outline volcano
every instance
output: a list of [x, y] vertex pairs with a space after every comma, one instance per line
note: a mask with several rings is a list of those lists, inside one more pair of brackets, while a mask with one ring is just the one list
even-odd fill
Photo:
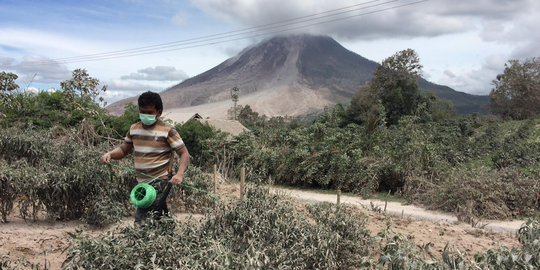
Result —
[[[253, 110], [268, 116], [287, 115], [291, 116], [304, 115], [320, 111], [326, 106], [331, 106], [338, 103], [348, 104], [351, 98], [361, 87], [370, 81], [378, 64], [346, 49], [329, 36], [300, 35], [276, 36], [246, 48], [235, 56], [228, 59], [210, 70], [188, 79], [160, 93], [164, 102], [165, 116], [199, 113], [204, 116], [210, 116], [216, 118], [226, 118], [226, 112], [232, 105], [230, 91], [235, 86], [240, 89], [238, 105], [250, 105]], [[457, 113], [484, 113], [483, 105], [488, 103], [488, 97], [472, 95], [456, 91], [449, 87], [435, 84], [420, 77], [419, 84], [423, 92], [431, 92], [442, 98], [452, 101]], [[120, 114], [128, 102], [136, 102], [136, 96], [113, 103], [106, 108], [113, 113]]]

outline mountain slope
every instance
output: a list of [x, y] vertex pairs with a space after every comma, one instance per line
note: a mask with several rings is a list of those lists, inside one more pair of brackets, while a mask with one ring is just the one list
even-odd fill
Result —
[[[346, 49], [330, 37], [306, 35], [275, 36], [258, 44], [247, 48], [234, 57], [228, 59], [217, 66], [168, 89], [161, 93], [165, 110], [171, 113], [198, 112], [206, 116], [225, 118], [227, 109], [231, 107], [230, 89], [235, 86], [240, 88], [240, 104], [245, 105], [249, 104], [254, 110], [269, 116], [280, 115], [299, 115], [311, 113], [320, 110], [326, 106], [338, 103], [347, 104], [356, 91], [370, 80], [377, 65], [378, 64]], [[456, 91], [446, 86], [437, 85], [420, 78], [419, 83], [423, 91], [432, 92], [441, 97], [453, 101], [457, 111], [463, 113], [482, 112], [481, 105], [488, 102], [487, 96], [475, 96]], [[125, 104], [137, 100], [136, 97], [114, 103], [107, 108], [114, 113], [121, 113]]]

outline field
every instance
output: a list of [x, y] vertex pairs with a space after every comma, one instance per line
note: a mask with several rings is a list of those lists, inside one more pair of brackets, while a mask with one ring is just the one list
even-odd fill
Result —
[[[431, 243], [429, 250], [424, 256], [442, 260], [445, 247], [448, 243], [452, 249], [461, 253], [464, 258], [472, 259], [474, 254], [505, 246], [509, 248], [519, 247], [515, 231], [493, 231], [488, 229], [476, 228], [462, 222], [453, 222], [421, 220], [385, 214], [380, 212], [381, 209], [370, 209], [366, 207], [351, 207], [347, 210], [353, 212], [357, 222], [364, 224], [371, 237], [376, 237], [378, 232], [384, 232], [389, 226], [394, 233], [405, 239], [412, 241], [417, 245], [422, 246]], [[80, 221], [47, 221], [45, 216], [41, 216], [37, 222], [25, 221], [16, 215], [12, 215], [9, 223], [0, 224], [2, 231], [0, 239], [3, 244], [0, 250], [1, 254], [10, 254], [11, 258], [25, 258], [32, 263], [44, 266], [46, 262], [50, 269], [59, 269], [69, 253], [73, 240], [70, 235], [76, 234], [76, 231], [82, 231], [86, 234], [97, 239], [108, 233], [131, 227], [133, 219], [129, 217], [104, 228], [89, 226]], [[307, 212], [306, 206], [314, 203], [306, 203], [305, 201], [320, 197], [322, 193], [311, 191], [303, 191], [307, 194], [292, 194], [286, 190], [280, 188], [273, 191], [284, 195], [280, 200], [292, 203], [297, 212]], [[179, 212], [174, 213], [174, 217], [179, 223], [184, 224], [190, 220], [200, 221], [199, 226], [205, 220], [205, 215], [180, 212], [182, 205], [170, 205]], [[232, 183], [228, 184], [223, 182], [218, 187], [218, 193], [233, 198], [239, 198], [239, 185]]]

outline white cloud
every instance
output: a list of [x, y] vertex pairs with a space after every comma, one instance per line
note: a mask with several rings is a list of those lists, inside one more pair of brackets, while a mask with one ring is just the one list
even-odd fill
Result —
[[17, 82], [26, 84], [37, 83], [58, 83], [71, 77], [71, 73], [65, 65], [44, 57], [32, 56], [26, 56], [20, 62], [16, 62], [12, 59], [6, 59], [0, 60], [0, 69], [8, 70], [13, 72], [19, 76]]
[[184, 71], [180, 70], [176, 70], [176, 68], [171, 66], [158, 66], [154, 67], [150, 67], [138, 70], [137, 73], [132, 73], [129, 75], [125, 75], [120, 78], [126, 80], [135, 80], [158, 81], [181, 81], [189, 77]]
[[457, 72], [446, 70], [442, 72], [444, 75], [440, 77], [437, 83], [449, 86], [459, 91], [480, 95], [488, 95], [492, 88], [492, 80], [496, 78], [496, 76], [504, 71], [504, 65], [507, 61], [507, 57], [503, 55], [492, 55], [484, 59], [483, 63], [479, 66], [468, 70], [461, 70]]
[[29, 87], [24, 90], [24, 91], [28, 93], [38, 93], [39, 91], [39, 89], [35, 87]]
[[150, 90], [151, 91], [160, 91], [164, 89], [163, 86], [155, 84], [150, 84], [142, 83], [134, 81], [118, 79], [114, 79], [112, 80], [111, 80], [107, 83], [108, 87], [108, 89], [112, 91], [135, 92], [139, 91], [142, 92]]

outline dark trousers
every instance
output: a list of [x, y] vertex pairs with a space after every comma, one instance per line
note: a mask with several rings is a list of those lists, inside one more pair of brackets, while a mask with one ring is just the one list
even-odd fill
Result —
[[155, 219], [159, 219], [163, 216], [167, 216], [169, 212], [166, 201], [168, 195], [171, 189], [172, 185], [169, 181], [169, 179], [156, 179], [149, 183], [151, 185], [155, 188], [156, 192], [156, 199], [150, 207], [146, 208], [137, 208], [135, 216], [135, 224], [140, 226], [144, 225], [146, 219], [150, 216]]

